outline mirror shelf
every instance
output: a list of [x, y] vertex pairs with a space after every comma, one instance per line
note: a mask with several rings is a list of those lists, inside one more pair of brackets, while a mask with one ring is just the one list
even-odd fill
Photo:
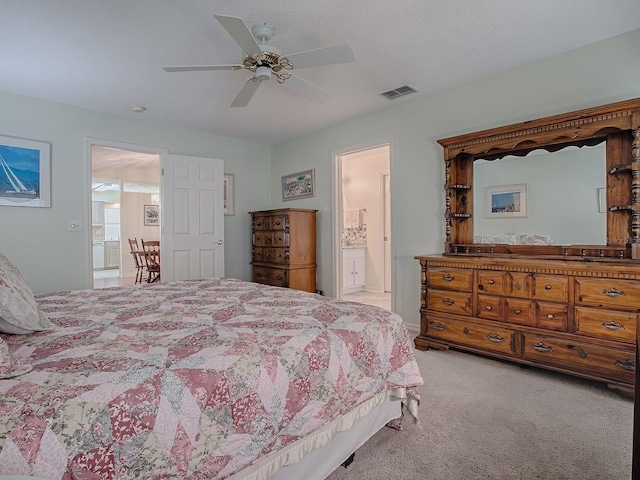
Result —
[[[627, 261], [640, 259], [640, 98], [500, 127], [438, 140], [444, 148], [445, 172], [445, 255], [494, 256], [533, 256], [540, 258], [592, 261]], [[606, 200], [606, 245], [544, 245], [493, 243], [479, 243], [474, 240], [474, 195], [474, 162], [479, 159], [492, 161], [507, 156], [523, 157], [535, 150], [558, 151], [570, 146], [580, 147], [597, 145], [604, 142], [606, 159], [604, 171]], [[565, 172], [567, 186], [577, 176]]]

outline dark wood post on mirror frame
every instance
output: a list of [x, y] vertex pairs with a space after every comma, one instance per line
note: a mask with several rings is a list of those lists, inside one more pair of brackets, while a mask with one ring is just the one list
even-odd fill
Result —
[[[640, 124], [637, 129], [633, 131], [632, 152], [632, 240], [632, 258], [638, 258], [640, 254], [637, 250], [640, 250]], [[633, 443], [632, 466], [632, 480], [640, 480], [640, 367], [638, 369], [640, 357], [639, 349], [640, 345], [640, 324], [636, 325], [636, 357], [634, 413]]]
[[632, 155], [631, 172], [631, 242], [632, 253], [631, 257], [634, 259], [640, 259], [640, 118], [636, 118], [638, 127], [632, 132], [633, 136], [631, 151]]

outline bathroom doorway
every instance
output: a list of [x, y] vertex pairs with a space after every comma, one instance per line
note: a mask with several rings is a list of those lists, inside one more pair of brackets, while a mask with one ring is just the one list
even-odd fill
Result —
[[338, 252], [336, 265], [337, 275], [336, 297], [379, 306], [388, 309], [392, 308], [391, 273], [392, 268], [391, 255], [391, 194], [390, 145], [387, 143], [336, 155], [338, 204], [336, 211], [338, 215], [335, 244]]

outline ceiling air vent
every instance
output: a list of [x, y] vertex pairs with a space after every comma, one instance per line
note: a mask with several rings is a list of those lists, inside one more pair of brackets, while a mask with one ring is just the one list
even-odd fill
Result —
[[381, 93], [381, 96], [383, 96], [390, 100], [393, 99], [416, 92], [416, 90], [409, 86], [405, 86], [407, 85]]

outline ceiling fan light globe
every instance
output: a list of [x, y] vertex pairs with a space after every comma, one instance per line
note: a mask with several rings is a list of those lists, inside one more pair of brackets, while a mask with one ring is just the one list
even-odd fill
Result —
[[265, 66], [258, 66], [256, 69], [256, 78], [261, 81], [268, 80], [271, 78], [271, 70], [269, 67]]

